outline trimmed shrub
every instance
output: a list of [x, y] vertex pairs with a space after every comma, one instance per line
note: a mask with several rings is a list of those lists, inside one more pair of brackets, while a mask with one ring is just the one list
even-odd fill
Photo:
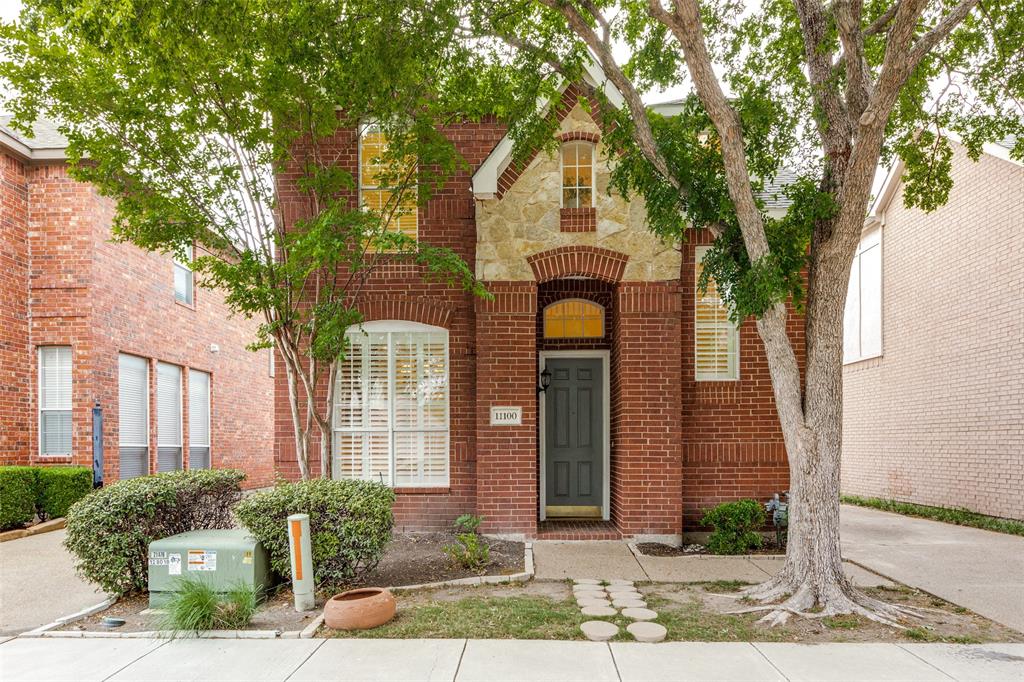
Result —
[[707, 511], [703, 516], [702, 524], [715, 528], [708, 540], [707, 547], [712, 554], [741, 554], [753, 549], [759, 548], [762, 544], [762, 537], [757, 531], [765, 525], [765, 510], [759, 502], [749, 499], [745, 499], [721, 504]]
[[21, 527], [34, 519], [36, 512], [36, 468], [24, 466], [6, 466], [0, 468], [0, 530], [7, 530]]
[[290, 562], [287, 520], [288, 515], [303, 513], [310, 516], [310, 534], [315, 583], [318, 589], [333, 590], [358, 582], [377, 565], [391, 536], [395, 495], [391, 488], [380, 483], [364, 481], [315, 479], [293, 483], [282, 483], [270, 490], [253, 493], [236, 506], [235, 512], [241, 523], [268, 551], [273, 571], [286, 578], [290, 575]]
[[74, 467], [39, 467], [37, 471], [38, 492], [37, 509], [41, 520], [65, 517], [71, 506], [83, 498], [92, 490], [93, 480], [92, 468], [76, 466]]
[[231, 509], [241, 497], [240, 485], [245, 476], [242, 472], [228, 469], [177, 471], [121, 481], [95, 491], [73, 506], [67, 514], [67, 534], [65, 545], [79, 560], [78, 570], [84, 578], [99, 585], [107, 592], [122, 594], [147, 590], [148, 546], [152, 541], [192, 530], [230, 528], [234, 526]]

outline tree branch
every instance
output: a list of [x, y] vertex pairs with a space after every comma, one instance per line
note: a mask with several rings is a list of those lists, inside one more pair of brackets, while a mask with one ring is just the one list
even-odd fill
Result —
[[951, 33], [953, 29], [961, 23], [979, 2], [979, 0], [963, 0], [932, 29], [916, 41], [910, 53], [908, 61], [912, 70], [919, 63], [924, 56], [928, 52]]

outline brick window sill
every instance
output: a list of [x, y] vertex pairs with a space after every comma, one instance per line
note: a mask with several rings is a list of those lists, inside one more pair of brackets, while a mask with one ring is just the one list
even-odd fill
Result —
[[194, 299], [192, 303], [188, 303], [178, 300], [176, 297], [174, 300], [175, 304], [184, 308], [194, 311], [196, 310]]
[[593, 206], [584, 208], [560, 208], [560, 228], [561, 232], [596, 232], [596, 210]]
[[397, 487], [393, 489], [396, 494], [411, 495], [440, 494], [450, 494], [450, 487]]

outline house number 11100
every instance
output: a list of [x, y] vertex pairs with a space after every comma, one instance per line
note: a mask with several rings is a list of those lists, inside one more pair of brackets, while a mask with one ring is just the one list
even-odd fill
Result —
[[490, 424], [493, 426], [517, 426], [522, 424], [522, 407], [500, 406], [502, 407], [491, 407], [490, 416]]

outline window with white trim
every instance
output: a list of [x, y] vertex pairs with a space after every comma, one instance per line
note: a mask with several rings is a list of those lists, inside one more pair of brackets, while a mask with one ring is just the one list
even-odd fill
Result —
[[882, 312], [881, 308], [882, 272], [881, 229], [877, 226], [862, 236], [852, 263], [844, 315], [844, 340], [843, 345], [844, 363], [850, 363], [882, 355]]
[[193, 248], [191, 244], [185, 247], [185, 261], [180, 261], [175, 257], [173, 264], [175, 300], [189, 305], [193, 305], [194, 289], [194, 274], [191, 268], [191, 263], [193, 259]]
[[561, 204], [562, 208], [588, 208], [594, 206], [594, 184], [595, 180], [594, 163], [594, 144], [586, 141], [573, 141], [565, 143], [561, 146], [561, 175], [562, 181]]
[[157, 365], [157, 472], [164, 472], [182, 470], [182, 373], [181, 366], [160, 362]]
[[189, 449], [189, 469], [207, 469], [211, 467], [210, 458], [210, 374], [202, 371], [190, 369], [188, 379]]
[[147, 475], [149, 471], [149, 437], [148, 424], [149, 402], [149, 363], [147, 359], [133, 355], [119, 354], [119, 476], [121, 480]]
[[706, 246], [697, 246], [695, 252], [695, 380], [702, 381], [737, 380], [739, 363], [739, 329], [729, 318], [729, 312], [717, 289], [717, 285], [713, 279], [709, 280], [706, 291], [701, 292], [697, 284], [700, 279], [703, 267], [703, 260], [710, 248]]
[[400, 487], [443, 487], [449, 485], [449, 379], [448, 334], [445, 329], [417, 323], [400, 321], [375, 321], [349, 333], [350, 347], [338, 370], [335, 386], [334, 409], [333, 469], [335, 478], [373, 480]]
[[[386, 227], [387, 231], [400, 232], [413, 239], [418, 237], [418, 217], [417, 194], [415, 185], [402, 188], [396, 204], [395, 192], [398, 188], [383, 184], [386, 176], [402, 176], [416, 172], [415, 160], [407, 159], [404, 167], [391, 167], [385, 160], [389, 146], [388, 138], [378, 124], [366, 124], [359, 138], [359, 188], [360, 204], [368, 209], [379, 213], [388, 221]], [[401, 182], [399, 188], [407, 183]]]
[[70, 346], [51, 346], [38, 348], [39, 380], [39, 455], [70, 455], [72, 451], [72, 357]]

